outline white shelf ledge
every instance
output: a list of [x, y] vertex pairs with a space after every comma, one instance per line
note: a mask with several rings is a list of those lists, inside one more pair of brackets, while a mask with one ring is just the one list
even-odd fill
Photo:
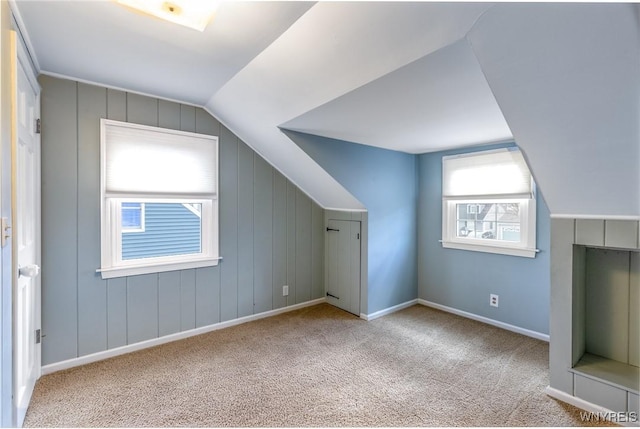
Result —
[[640, 387], [640, 368], [635, 366], [616, 361], [596, 355], [586, 353], [570, 371], [577, 374], [629, 391], [637, 395]]

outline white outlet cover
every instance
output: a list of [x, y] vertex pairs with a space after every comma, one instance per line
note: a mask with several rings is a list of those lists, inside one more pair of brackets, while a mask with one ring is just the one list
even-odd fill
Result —
[[494, 294], [490, 294], [490, 305], [496, 307], [500, 306], [499, 305], [499, 296]]

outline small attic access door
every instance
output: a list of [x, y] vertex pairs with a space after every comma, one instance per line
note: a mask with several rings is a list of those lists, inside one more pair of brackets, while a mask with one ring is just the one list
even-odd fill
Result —
[[344, 310], [356, 315], [360, 315], [360, 268], [361, 236], [361, 222], [346, 220], [328, 220], [326, 234], [327, 259], [325, 280], [326, 296], [327, 302]]

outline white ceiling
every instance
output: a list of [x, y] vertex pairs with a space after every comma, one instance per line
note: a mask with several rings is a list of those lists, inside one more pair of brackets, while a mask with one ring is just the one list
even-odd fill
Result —
[[512, 134], [483, 75], [480, 67], [469, 45], [464, 38], [396, 70], [283, 124], [282, 128], [338, 139], [417, 154], [424, 152], [512, 139]]
[[[523, 142], [535, 175], [540, 170], [546, 177], [538, 183], [567, 183], [559, 169], [541, 165], [549, 154], [579, 170], [582, 158], [601, 151], [576, 151], [573, 144], [595, 134], [606, 134], [609, 126], [592, 121], [592, 116], [574, 117], [593, 104], [603, 111], [628, 112], [616, 125], [624, 122], [622, 139], [630, 145], [633, 160], [638, 125], [629, 126], [629, 117], [639, 118], [640, 80], [638, 53], [638, 9], [632, 5], [537, 4], [519, 8], [509, 4], [404, 2], [223, 2], [213, 22], [201, 33], [132, 12], [106, 0], [45, 1], [19, 0], [12, 2], [40, 71], [203, 106], [325, 208], [361, 209], [365, 208], [282, 132], [281, 127], [364, 144], [417, 153], [516, 138]], [[627, 167], [610, 182], [586, 173], [578, 175], [584, 182], [564, 184], [548, 203], [552, 213], [604, 213], [601, 202], [612, 200], [606, 187], [638, 179], [636, 174]], [[638, 198], [607, 208], [606, 213], [635, 214]], [[622, 97], [623, 104], [614, 106], [608, 88], [616, 80], [614, 89], [625, 88], [636, 97]], [[557, 137], [539, 141], [535, 129]], [[602, 60], [608, 62], [608, 70], [588, 66]], [[620, 77], [613, 71], [622, 66], [632, 71]], [[538, 64], [552, 63], [542, 74], [537, 72]], [[598, 91], [581, 85], [598, 82]], [[515, 66], [528, 64], [527, 74]], [[539, 35], [548, 45], [536, 45]], [[620, 49], [610, 49], [605, 43], [617, 44]], [[585, 193], [582, 189], [598, 189], [598, 193]], [[632, 185], [631, 193], [638, 193], [638, 184]], [[549, 102], [562, 107], [548, 110]], [[609, 29], [605, 35], [592, 29]], [[554, 85], [559, 75], [563, 86]], [[588, 140], [597, 146], [606, 142]]]
[[201, 106], [232, 77], [278, 37], [294, 22], [312, 6], [313, 2], [222, 2], [211, 25], [200, 32], [132, 11], [111, 1], [81, 0], [64, 1], [18, 0], [16, 3], [42, 71], [177, 100]]

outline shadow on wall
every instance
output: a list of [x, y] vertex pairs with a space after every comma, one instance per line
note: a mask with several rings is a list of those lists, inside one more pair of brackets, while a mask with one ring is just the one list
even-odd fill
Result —
[[417, 242], [417, 156], [293, 131], [282, 131], [363, 204], [368, 209], [368, 297], [367, 308], [360, 309], [363, 313], [370, 314], [417, 298], [417, 268], [416, 264]]

